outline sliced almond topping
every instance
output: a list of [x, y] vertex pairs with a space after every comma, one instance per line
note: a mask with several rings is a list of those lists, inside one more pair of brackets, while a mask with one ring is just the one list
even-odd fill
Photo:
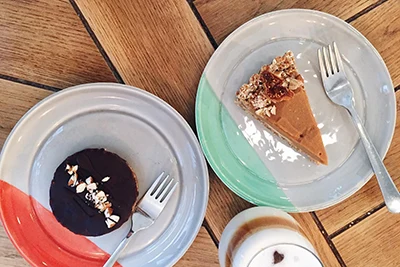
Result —
[[73, 165], [71, 169], [72, 171], [72, 172], [76, 173], [78, 169], [78, 165], [74, 165], [74, 167]]
[[106, 210], [106, 206], [102, 203], [98, 203], [100, 204], [96, 205], [96, 208], [100, 210], [100, 212], [104, 212]]
[[113, 211], [113, 209], [109, 207], [105, 209], [104, 213], [105, 217], [110, 217], [112, 215]]
[[111, 177], [106, 176], [108, 177], [104, 177], [102, 180], [103, 183], [104, 181], [104, 183], [108, 181], [110, 178]]
[[87, 190], [90, 192], [92, 192], [97, 189], [97, 187], [96, 183], [91, 183], [87, 185]]
[[85, 180], [85, 181], [88, 185], [94, 182], [93, 178], [90, 176]]
[[72, 174], [68, 182], [68, 186], [72, 186], [71, 187], [75, 186], [76, 182], [77, 182], [77, 178], [75, 174], [73, 176]]
[[68, 173], [68, 174], [72, 175], [73, 174], [72, 167], [68, 164], [67, 164], [65, 169]]
[[96, 198], [101, 199], [107, 196], [105, 194], [103, 191], [99, 191], [96, 195]]
[[117, 224], [111, 220], [109, 219], [111, 218], [106, 218], [105, 222], [106, 222], [108, 228], [111, 228], [115, 226]]
[[66, 164], [66, 166], [65, 170], [67, 170], [71, 169], [71, 166], [68, 164]]
[[85, 191], [86, 187], [86, 183], [82, 182], [81, 182], [77, 185], [76, 190], [76, 192], [79, 193], [81, 193]]
[[118, 222], [120, 219], [121, 218], [117, 215], [112, 215], [108, 218], [110, 219], [116, 223], [118, 223]]

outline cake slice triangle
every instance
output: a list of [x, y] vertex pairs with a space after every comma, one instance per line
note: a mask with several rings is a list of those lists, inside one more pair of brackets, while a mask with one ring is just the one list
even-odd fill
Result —
[[236, 94], [236, 103], [262, 123], [266, 127], [270, 129], [278, 135], [287, 140], [290, 145], [295, 149], [306, 154], [314, 162], [326, 165], [328, 164], [328, 157], [322, 140], [320, 131], [314, 118], [304, 86], [304, 80], [297, 70], [294, 57], [292, 52], [288, 51], [281, 57], [275, 58], [271, 64], [263, 66], [259, 73], [252, 75], [248, 83], [243, 85]]

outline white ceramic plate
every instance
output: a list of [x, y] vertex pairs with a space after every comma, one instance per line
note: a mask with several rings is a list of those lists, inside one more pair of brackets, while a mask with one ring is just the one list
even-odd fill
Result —
[[[118, 262], [123, 266], [171, 266], [184, 254], [195, 238], [203, 221], [208, 198], [208, 174], [205, 160], [195, 136], [188, 124], [173, 108], [155, 96], [136, 88], [118, 84], [100, 83], [82, 85], [67, 89], [53, 95], [38, 104], [25, 115], [16, 126], [5, 143], [0, 160], [0, 170], [2, 197], [0, 205], [1, 217], [11, 239], [24, 257], [33, 265], [42, 266], [44, 262], [51, 266], [96, 266], [103, 262], [128, 232], [129, 223], [125, 223], [121, 228], [101, 237], [89, 238], [78, 236], [59, 226], [50, 212], [49, 199], [49, 188], [56, 167], [69, 155], [86, 148], [105, 148], [127, 160], [138, 175], [140, 198], [163, 170], [179, 181], [178, 189], [161, 215], [151, 228], [136, 235]], [[30, 237], [33, 230], [37, 235]], [[14, 224], [17, 219], [20, 223]]]
[[[336, 41], [344, 59], [346, 72], [354, 89], [354, 98], [356, 109], [364, 120], [368, 132], [382, 157], [387, 151], [393, 135], [396, 117], [395, 95], [388, 71], [381, 57], [367, 39], [347, 23], [331, 15], [317, 11], [292, 9], [268, 13], [246, 23], [233, 32], [218, 48], [206, 66], [199, 87], [196, 103], [196, 121], [199, 138], [208, 161], [221, 180], [233, 191], [243, 198], [257, 205], [269, 205], [289, 211], [310, 211], [324, 208], [342, 201], [362, 187], [372, 177], [372, 170], [358, 135], [346, 111], [342, 108], [333, 104], [326, 96], [321, 82], [316, 49]], [[316, 165], [297, 152], [234, 104], [235, 94], [242, 84], [247, 83], [250, 76], [259, 71], [262, 65], [269, 64], [277, 55], [282, 55], [289, 50], [293, 50], [298, 68], [305, 80], [305, 88], [329, 158], [329, 166]]]

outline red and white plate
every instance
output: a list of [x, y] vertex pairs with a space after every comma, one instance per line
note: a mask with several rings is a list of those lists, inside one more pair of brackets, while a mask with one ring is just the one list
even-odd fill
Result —
[[208, 176], [207, 167], [196, 137], [187, 123], [173, 108], [159, 98], [137, 88], [116, 84], [101, 83], [76, 86], [52, 95], [35, 106], [19, 121], [6, 141], [0, 156], [0, 217], [11, 240], [23, 257], [33, 266], [102, 266], [109, 256], [128, 231], [129, 223], [125, 223], [121, 228], [100, 237], [87, 237], [76, 235], [59, 224], [53, 215], [49, 203], [49, 188], [55, 169], [67, 156], [83, 149], [92, 147], [105, 148], [127, 160], [138, 175], [140, 198], [161, 171], [167, 172], [179, 181], [179, 188], [160, 217], [151, 228], [136, 235], [120, 259], [117, 266], [173, 266], [189, 247], [197, 235], [204, 217], [208, 198]]

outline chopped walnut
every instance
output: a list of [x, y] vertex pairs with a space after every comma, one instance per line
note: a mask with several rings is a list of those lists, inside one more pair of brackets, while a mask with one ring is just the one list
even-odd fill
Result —
[[245, 101], [253, 107], [257, 115], [265, 115], [269, 117], [277, 114], [275, 103], [290, 100], [295, 95], [296, 91], [304, 88], [304, 81], [302, 77], [296, 69], [294, 56], [292, 52], [288, 51], [281, 57], [276, 57], [270, 65], [264, 65], [259, 73], [252, 75], [249, 80], [249, 83], [242, 86], [236, 94], [237, 96], [237, 101]]

